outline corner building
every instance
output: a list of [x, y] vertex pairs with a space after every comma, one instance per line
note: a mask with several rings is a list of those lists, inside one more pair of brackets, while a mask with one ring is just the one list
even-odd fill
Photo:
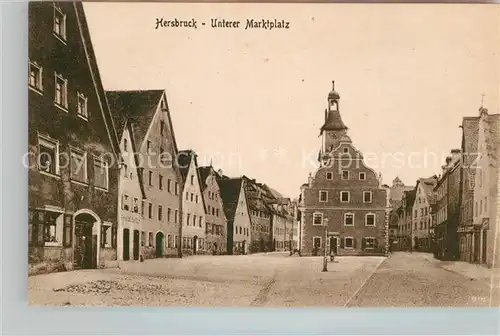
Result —
[[[321, 129], [322, 145], [319, 155], [320, 167], [301, 188], [301, 203], [299, 207], [302, 217], [301, 244], [300, 249], [301, 255], [322, 255], [325, 247], [330, 253], [330, 249], [337, 245], [337, 255], [384, 255], [387, 251], [388, 226], [387, 215], [390, 209], [387, 205], [387, 191], [381, 186], [381, 182], [375, 171], [366, 165], [363, 161], [363, 155], [353, 146], [352, 141], [347, 134], [348, 129], [342, 120], [339, 110], [340, 95], [333, 88], [328, 97], [328, 108], [325, 112], [325, 122]], [[325, 243], [325, 225], [327, 238]]]

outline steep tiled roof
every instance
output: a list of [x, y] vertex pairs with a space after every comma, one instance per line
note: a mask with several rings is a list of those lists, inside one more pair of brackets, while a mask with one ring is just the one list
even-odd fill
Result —
[[135, 91], [107, 91], [106, 95], [114, 117], [117, 129], [120, 139], [124, 128], [126, 121], [131, 121], [133, 125], [133, 128], [138, 146], [142, 144], [151, 123], [156, 112], [158, 105], [165, 90], [137, 90]]
[[191, 163], [191, 158], [193, 155], [196, 163], [196, 154], [193, 150], [187, 149], [189, 150], [180, 150], [178, 153], [178, 157], [179, 169], [183, 180], [185, 183], [187, 175], [189, 171], [190, 161]]
[[405, 191], [406, 199], [406, 210], [412, 209], [414, 201], [416, 197], [416, 189], [413, 190]]
[[349, 129], [347, 127], [342, 120], [340, 113], [336, 110], [330, 110], [328, 112], [326, 120], [324, 124], [321, 128], [321, 133], [324, 131], [345, 130]]
[[225, 215], [227, 220], [230, 221], [234, 220], [235, 213], [238, 205], [240, 191], [242, 184], [242, 178], [223, 178], [217, 180], [220, 189], [220, 193], [223, 203], [223, 207]]
[[213, 169], [211, 166], [206, 166], [202, 167], [199, 167], [198, 170], [198, 174], [200, 178], [200, 185], [202, 192], [206, 189], [207, 185], [206, 184], [206, 180], [210, 174]]

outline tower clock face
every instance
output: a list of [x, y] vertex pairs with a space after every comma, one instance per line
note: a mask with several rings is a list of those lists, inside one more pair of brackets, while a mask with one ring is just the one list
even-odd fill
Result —
[[335, 139], [337, 138], [337, 134], [333, 132], [330, 132], [329, 135], [330, 138]]

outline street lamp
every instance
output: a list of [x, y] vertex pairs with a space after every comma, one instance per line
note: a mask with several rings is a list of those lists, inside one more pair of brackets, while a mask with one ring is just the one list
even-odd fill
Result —
[[324, 250], [323, 263], [323, 268], [322, 272], [326, 272], [328, 271], [327, 266], [327, 250], [326, 245], [327, 247], [327, 241], [328, 237], [327, 236], [328, 222], [328, 218], [324, 218], [324, 242], [323, 246]]

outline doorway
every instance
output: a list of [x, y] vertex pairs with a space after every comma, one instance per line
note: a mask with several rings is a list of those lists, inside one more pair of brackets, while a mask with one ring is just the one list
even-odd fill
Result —
[[164, 234], [161, 232], [157, 232], [156, 237], [156, 257], [159, 258], [163, 256], [164, 237]]
[[330, 238], [330, 252], [333, 251], [337, 256], [338, 252], [338, 238], [333, 236], [331, 237]]
[[134, 230], [133, 235], [133, 259], [135, 260], [139, 260], [139, 253], [140, 239], [140, 235], [139, 230]]
[[130, 230], [128, 229], [124, 229], [123, 232], [123, 260], [126, 261], [130, 259]]
[[87, 213], [81, 213], [75, 217], [75, 239], [74, 260], [75, 268], [84, 269], [97, 268], [97, 234], [93, 234], [93, 229], [94, 223], [98, 221], [91, 215]]
[[199, 237], [195, 236], [193, 238], [193, 255], [196, 255], [197, 251], [198, 238]]

